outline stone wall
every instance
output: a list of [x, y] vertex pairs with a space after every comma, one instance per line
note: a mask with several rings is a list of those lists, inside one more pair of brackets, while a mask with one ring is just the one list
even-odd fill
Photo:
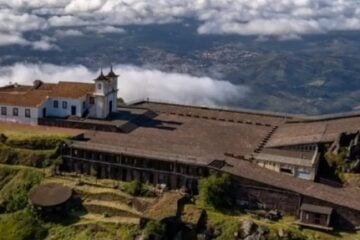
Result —
[[85, 122], [68, 120], [68, 119], [48, 118], [41, 118], [39, 119], [38, 120], [38, 125], [40, 125], [54, 127], [70, 128], [83, 129], [93, 130], [111, 132], [119, 132], [120, 130], [114, 125], [100, 124]]
[[236, 187], [236, 202], [241, 205], [244, 205], [244, 207], [265, 209], [268, 210], [276, 209], [282, 212], [282, 214], [289, 215], [298, 216], [299, 205], [301, 198], [299, 194], [294, 193], [273, 188], [259, 184], [255, 183], [251, 184], [245, 183], [241, 180], [237, 178]]

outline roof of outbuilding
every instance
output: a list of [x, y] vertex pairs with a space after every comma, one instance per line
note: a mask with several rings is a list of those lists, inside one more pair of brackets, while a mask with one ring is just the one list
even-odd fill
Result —
[[72, 194], [72, 189], [61, 184], [54, 183], [50, 183], [46, 184], [43, 184], [36, 187], [30, 191], [29, 196], [30, 203], [36, 206], [45, 207], [52, 207], [57, 206], [66, 202], [71, 198]]
[[330, 215], [332, 213], [333, 209], [329, 207], [327, 207], [316, 205], [309, 204], [303, 203], [300, 209], [306, 211], [310, 212], [323, 214]]

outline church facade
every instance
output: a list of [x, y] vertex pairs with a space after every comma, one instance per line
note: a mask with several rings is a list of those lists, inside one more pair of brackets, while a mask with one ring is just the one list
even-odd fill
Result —
[[71, 116], [85, 118], [105, 119], [113, 112], [115, 112], [117, 107], [118, 77], [111, 68], [110, 72], [105, 76], [101, 70], [101, 74], [91, 83], [70, 82], [46, 83], [39, 80], [35, 80], [32, 86], [15, 84], [11, 84], [0, 88], [0, 121], [4, 121], [31, 124], [37, 124], [39, 119], [44, 118], [67, 118]]

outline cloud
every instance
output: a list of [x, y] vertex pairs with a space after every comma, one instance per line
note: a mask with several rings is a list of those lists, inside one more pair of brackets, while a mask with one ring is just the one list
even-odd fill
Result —
[[122, 28], [119, 28], [111, 26], [90, 26], [85, 28], [87, 29], [86, 30], [91, 32], [95, 32], [100, 34], [113, 33], [123, 33], [127, 32]]
[[[159, 100], [185, 104], [191, 104], [211, 106], [224, 106], [230, 103], [241, 100], [250, 90], [247, 86], [235, 85], [229, 82], [214, 79], [206, 77], [196, 77], [184, 74], [172, 73], [163, 72], [155, 69], [143, 68], [126, 65], [115, 66], [115, 71], [120, 74], [119, 83], [119, 97], [123, 98], [127, 101], [131, 101], [149, 98], [155, 100]], [[92, 79], [97, 77], [98, 73], [90, 70], [83, 66], [60, 66], [48, 64], [34, 65], [36, 64], [14, 64], [16, 65], [0, 68], [0, 86], [8, 84], [9, 82], [23, 84], [30, 84], [36, 79], [40, 79], [46, 82], [71, 81], [92, 82]]]
[[12, 45], [14, 44], [23, 45], [27, 45], [28, 43], [23, 37], [16, 34], [5, 34], [0, 32], [0, 46]]
[[31, 41], [24, 38], [23, 34], [28, 31], [45, 31], [52, 28], [66, 27], [71, 28], [83, 26], [88, 29], [104, 29], [99, 33], [123, 32], [122, 26], [138, 24], [142, 25], [151, 24], [159, 24], [180, 21], [185, 18], [193, 18], [199, 21], [198, 34], [227, 34], [254, 35], [259, 37], [276, 36], [280, 39], [297, 39], [304, 34], [325, 33], [332, 31], [339, 31], [360, 30], [360, 1], [354, 0], [90, 0], [18, 0], [14, 1], [0, 0], [0, 34], [7, 34], [13, 36], [8, 40], [1, 40], [2, 44], [23, 44], [23, 41]]
[[72, 29], [69, 29], [65, 30], [56, 30], [54, 36], [58, 38], [62, 38], [72, 36], [81, 36], [84, 34], [81, 31]]

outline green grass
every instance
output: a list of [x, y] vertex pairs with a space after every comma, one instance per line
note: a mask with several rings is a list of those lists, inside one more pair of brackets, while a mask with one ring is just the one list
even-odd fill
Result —
[[15, 167], [3, 165], [0, 165], [0, 200], [2, 203], [3, 211], [9, 211], [11, 212], [25, 208], [27, 204], [27, 196], [32, 187], [40, 183], [44, 176], [42, 172], [36, 169], [30, 168]]
[[97, 240], [110, 239], [133, 240], [139, 231], [137, 226], [133, 225], [120, 225], [108, 223], [103, 223], [95, 222], [93, 223], [76, 224], [67, 226], [57, 225], [49, 225], [49, 229], [47, 237], [45, 239], [77, 240]]
[[[323, 240], [334, 240], [339, 239], [352, 240], [356, 240], [360, 239], [360, 232], [355, 232], [351, 233], [345, 232], [339, 232], [327, 233], [309, 229], [301, 229], [294, 225], [295, 218], [290, 216], [285, 216], [277, 222], [264, 219], [259, 219], [249, 214], [241, 213], [236, 213], [236, 211], [230, 214], [228, 213], [221, 212], [212, 208], [206, 208], [208, 226], [221, 229], [222, 234], [217, 238], [222, 240], [231, 239], [235, 231], [237, 231], [241, 225], [242, 221], [249, 219], [259, 225], [267, 227], [270, 231], [266, 238], [267, 239], [280, 239], [276, 236], [280, 228], [289, 233], [295, 239]], [[197, 200], [197, 207], [203, 207]]]
[[32, 137], [23, 138], [25, 137], [19, 138], [14, 138], [12, 137], [8, 138], [5, 144], [10, 147], [17, 148], [36, 150], [47, 150], [54, 149], [63, 141], [68, 137], [62, 136], [30, 136]]
[[0, 240], [33, 240], [44, 239], [47, 233], [47, 230], [31, 211], [27, 209], [13, 213], [0, 215]]
[[36, 126], [26, 125], [1, 122], [0, 125], [0, 133], [4, 134], [11, 139], [18, 140], [27, 139], [35, 137], [53, 137], [66, 138], [74, 135], [79, 132], [78, 131], [71, 129], [64, 129]]
[[10, 147], [4, 144], [0, 144], [0, 163], [6, 164], [17, 165], [21, 165], [33, 167], [37, 167], [39, 168], [48, 166], [56, 160], [58, 156], [57, 153], [57, 149], [43, 150], [34, 150]]
[[2, 141], [0, 144], [0, 163], [16, 165], [22, 165], [36, 167], [46, 167], [54, 163], [58, 156], [58, 147], [62, 141], [63, 141], [67, 138], [64, 136], [52, 135], [46, 135], [42, 136], [38, 135], [34, 135], [30, 136], [25, 134], [25, 136], [18, 137], [13, 135], [2, 137]]
[[153, 192], [151, 190], [151, 186], [140, 182], [141, 181], [133, 180], [135, 181], [127, 182], [123, 183], [122, 188], [123, 191], [128, 194], [132, 196], [145, 196], [143, 197], [149, 196], [153, 196]]

